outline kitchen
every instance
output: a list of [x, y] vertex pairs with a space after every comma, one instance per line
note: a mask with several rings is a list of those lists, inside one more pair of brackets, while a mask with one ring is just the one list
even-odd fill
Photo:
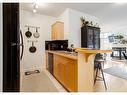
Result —
[[[26, 28], [28, 27], [24, 27], [25, 25], [26, 24], [35, 26], [40, 27], [40, 30], [39, 28], [38, 33], [40, 33], [40, 37], [39, 38], [35, 38], [31, 36], [31, 38], [29, 38], [25, 37], [24, 42], [24, 56], [22, 62], [24, 66], [23, 73], [24, 75], [24, 72], [37, 70], [42, 71], [42, 67], [46, 65], [44, 64], [45, 58], [46, 57], [42, 55], [45, 55], [45, 47], [44, 49], [45, 43], [43, 42], [50, 40], [62, 40], [66, 39], [69, 41], [64, 43], [67, 44], [63, 50], [64, 50], [73, 43], [75, 47], [80, 47], [80, 31], [81, 23], [80, 18], [81, 16], [85, 16], [88, 19], [96, 21], [98, 20], [97, 18], [72, 9], [67, 9], [59, 16], [61, 17], [55, 18], [57, 19], [51, 17], [43, 16], [43, 17], [37, 14], [33, 14], [32, 16], [32, 13], [24, 11], [23, 9], [21, 12], [21, 29], [24, 29], [21, 31], [25, 33], [22, 34], [25, 34], [28, 29]], [[34, 41], [38, 40], [38, 42], [35, 42], [34, 46], [38, 47], [36, 52], [34, 53], [30, 53], [28, 50], [31, 45], [31, 42], [28, 42], [28, 40], [32, 40]], [[35, 30], [35, 28], [33, 31], [31, 27], [30, 30], [32, 32], [36, 31]], [[73, 28], [73, 30], [70, 28], [73, 27], [76, 25], [78, 26], [75, 26], [75, 29], [74, 28]], [[76, 23], [73, 26], [71, 23]], [[40, 19], [44, 21], [42, 22], [40, 22]], [[52, 47], [50, 45], [50, 47], [52, 51]], [[58, 33], [55, 34], [56, 30]], [[70, 20], [68, 20], [66, 19], [70, 18]], [[35, 21], [34, 22], [32, 21], [31, 20], [31, 19]], [[70, 24], [69, 27], [68, 26], [69, 22]], [[35, 58], [39, 58], [37, 59], [35, 61]], [[57, 44], [53, 45], [56, 46], [57, 46]], [[73, 33], [74, 30], [75, 30], [76, 31]], [[41, 32], [41, 31], [45, 31], [45, 32]], [[38, 25], [40, 25], [41, 26], [36, 26]], [[64, 42], [62, 42], [63, 45]], [[48, 19], [49, 21], [46, 20]], [[67, 30], [69, 31], [64, 31]], [[55, 49], [58, 50], [60, 49]], [[25, 8], [24, 6], [23, 8]], [[72, 21], [70, 22], [68, 21]], [[47, 28], [48, 30], [46, 30]], [[68, 16], [65, 16], [66, 15]], [[41, 30], [42, 29], [44, 30]], [[48, 34], [47, 32], [48, 31]], [[69, 45], [68, 44], [69, 42]]]
[[[38, 31], [38, 32], [40, 35], [40, 37], [38, 38], [34, 38], [34, 36], [31, 36], [31, 38], [28, 38], [24, 35], [24, 44], [26, 44], [27, 45], [24, 51], [26, 54], [24, 52], [24, 56], [27, 54], [27, 58], [25, 59], [25, 56], [23, 62], [25, 66], [24, 65], [24, 70], [28, 68], [28, 69], [32, 69], [32, 67], [36, 68], [35, 67], [40, 70], [41, 69], [42, 59], [44, 62], [45, 57], [42, 55], [45, 55], [45, 41], [51, 40], [52, 35], [51, 33], [52, 29], [52, 25], [58, 21], [63, 22], [64, 24], [62, 32], [64, 32], [64, 38], [59, 39], [59, 36], [57, 40], [68, 40], [68, 46], [70, 47], [71, 44], [74, 44], [74, 47], [79, 47], [81, 46], [80, 43], [81, 36], [80, 31], [81, 23], [80, 18], [81, 16], [85, 16], [86, 18], [87, 19], [92, 21], [95, 22], [99, 23], [97, 18], [81, 12], [73, 10], [68, 8], [58, 17], [57, 18], [49, 16], [44, 15], [40, 15], [32, 13], [32, 8], [30, 12], [29, 11], [21, 10], [20, 16], [21, 20], [20, 19], [21, 25], [21, 30], [25, 35], [25, 33], [28, 29], [25, 25], [35, 26], [40, 28]], [[30, 53], [28, 50], [29, 48], [32, 44], [31, 42], [28, 42], [28, 40], [32, 40], [34, 41], [38, 40], [38, 42], [35, 42], [34, 45], [37, 45], [38, 49], [36, 53], [35, 51], [35, 54]], [[36, 29], [32, 28], [30, 28], [30, 31], [33, 33], [35, 33]], [[38, 60], [37, 64], [34, 64], [35, 61], [34, 60], [34, 58], [39, 58], [36, 60]], [[25, 9], [25, 4], [23, 4], [24, 6], [21, 5], [22, 10], [24, 7]], [[28, 5], [33, 8], [33, 5]], [[40, 20], [40, 19], [44, 21], [42, 23]], [[26, 64], [24, 63], [28, 63], [32, 64], [30, 65], [28, 64]], [[71, 22], [68, 21], [69, 17]], [[29, 58], [33, 60], [30, 60], [30, 63], [29, 60]], [[74, 16], [76, 17], [71, 17]], [[75, 23], [74, 25], [72, 24]], [[33, 65], [34, 66], [30, 66], [32, 65]], [[27, 4], [26, 5], [27, 7]], [[47, 5], [48, 7], [48, 4]], [[49, 5], [50, 7], [50, 4]], [[46, 5], [45, 6], [46, 8]], [[38, 10], [39, 12], [39, 9]], [[71, 25], [68, 25], [69, 24]], [[62, 33], [61, 34], [62, 36]]]
[[[27, 82], [28, 81], [31, 83], [35, 81], [30, 82], [29, 77], [35, 76], [43, 72], [43, 73], [46, 72], [50, 75], [48, 76], [54, 78], [58, 83], [65, 91], [74, 92], [82, 92], [95, 91], [94, 88], [94, 59], [97, 53], [106, 53], [111, 54], [112, 52], [111, 48], [109, 49], [103, 50], [99, 50], [99, 48], [103, 49], [100, 45], [100, 40], [101, 26], [100, 19], [94, 16], [81, 11], [78, 11], [78, 9], [73, 9], [74, 6], [77, 6], [72, 4], [72, 8], [67, 7], [67, 6], [61, 10], [60, 9], [61, 12], [55, 14], [55, 13], [60, 6], [65, 5], [71, 6], [71, 4], [58, 4], [54, 5], [49, 3], [45, 4], [28, 3], [20, 3], [20, 11], [19, 15], [20, 19], [20, 30], [22, 35], [21, 40], [22, 48], [20, 48], [20, 53], [22, 57], [22, 59], [20, 62], [20, 87], [22, 92], [28, 91], [30, 92], [36, 88], [30, 86], [33, 86], [31, 85], [27, 86], [25, 90], [25, 86], [28, 85]], [[92, 31], [90, 30], [95, 31], [93, 34], [89, 34], [87, 38], [85, 31]], [[61, 67], [57, 67], [57, 63], [59, 64], [60, 63], [65, 65], [58, 65]], [[67, 67], [68, 71], [63, 68], [64, 66]], [[69, 69], [69, 65], [65, 64], [65, 62], [71, 65]], [[84, 28], [84, 27], [88, 26], [88, 30]], [[89, 42], [87, 39], [93, 40]], [[40, 90], [35, 90], [35, 92], [38, 91], [42, 91]], [[78, 7], [81, 4], [77, 4]], [[72, 73], [66, 73], [68, 72], [74, 72]], [[54, 9], [51, 11], [52, 7]], [[84, 64], [84, 63], [88, 63], [89, 64]], [[83, 21], [81, 20], [85, 20], [85, 22]], [[42, 83], [43, 85], [43, 81], [41, 81]], [[106, 91], [105, 89], [104, 87], [104, 91]], [[83, 47], [84, 49], [80, 48]], [[71, 76], [68, 78], [66, 77]], [[48, 80], [51, 81], [52, 79]], [[44, 92], [47, 91], [46, 89]], [[31, 88], [32, 90], [29, 89]]]

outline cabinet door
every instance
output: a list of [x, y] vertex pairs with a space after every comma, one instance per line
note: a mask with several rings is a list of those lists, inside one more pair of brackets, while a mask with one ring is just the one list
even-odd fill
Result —
[[87, 47], [90, 48], [94, 48], [94, 44], [93, 37], [94, 39], [93, 29], [92, 28], [88, 28], [87, 33]]
[[82, 27], [81, 30], [81, 47], [84, 48], [84, 47], [87, 48], [87, 28], [86, 27]]
[[60, 78], [59, 73], [59, 63], [57, 61], [56, 56], [54, 56], [54, 70], [53, 75], [59, 80], [60, 79], [59, 76]]
[[60, 56], [55, 55], [54, 58], [54, 63], [55, 61], [54, 66], [54, 75], [57, 79], [58, 80], [60, 81], [58, 82], [62, 82], [60, 83], [65, 84], [64, 80], [65, 82], [65, 65], [63, 61]]
[[100, 47], [100, 30], [98, 29], [94, 29], [94, 48], [99, 49]]
[[52, 25], [52, 29], [51, 36], [52, 40], [64, 40], [64, 23], [62, 22], [56, 22], [56, 23]]
[[59, 81], [63, 84], [65, 84], [65, 64], [62, 62], [61, 61], [58, 65], [59, 71], [58, 69]]
[[56, 40], [57, 38], [57, 28], [54, 24], [52, 27], [51, 36], [52, 41], [53, 40]]
[[57, 39], [60, 40], [64, 40], [64, 23], [61, 22], [57, 24]]
[[63, 86], [70, 91], [77, 91], [77, 61], [71, 59], [61, 56], [55, 55], [54, 58], [54, 75], [59, 82], [62, 83]]
[[66, 62], [65, 73], [65, 87], [68, 88], [69, 91], [74, 91], [72, 92], [77, 91], [77, 76], [76, 65], [76, 61], [72, 60], [66, 60], [69, 62]]
[[46, 63], [46, 69], [48, 69], [48, 53], [45, 53]]

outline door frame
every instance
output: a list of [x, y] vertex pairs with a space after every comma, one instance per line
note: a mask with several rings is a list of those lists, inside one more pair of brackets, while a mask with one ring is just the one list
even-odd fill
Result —
[[3, 35], [2, 22], [2, 13], [3, 15], [2, 10], [2, 3], [0, 3], [0, 91], [1, 93], [3, 88], [2, 85], [3, 81], [2, 83], [3, 79], [3, 67], [2, 69], [3, 65]]

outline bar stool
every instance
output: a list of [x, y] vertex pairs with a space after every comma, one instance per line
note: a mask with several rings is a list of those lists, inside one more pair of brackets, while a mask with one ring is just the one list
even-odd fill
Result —
[[126, 61], [126, 65], [127, 63], [127, 54], [124, 52], [122, 52], [124, 57]]
[[[103, 55], [102, 55], [99, 53], [98, 53], [95, 58], [94, 65], [94, 70], [96, 71], [94, 80], [94, 84], [95, 84], [97, 80], [103, 81], [104, 82], [105, 90], [107, 90], [106, 82], [105, 79], [102, 67], [102, 63], [106, 60], [103, 60]], [[102, 76], [101, 78], [98, 74], [100, 74], [97, 72], [101, 72]]]

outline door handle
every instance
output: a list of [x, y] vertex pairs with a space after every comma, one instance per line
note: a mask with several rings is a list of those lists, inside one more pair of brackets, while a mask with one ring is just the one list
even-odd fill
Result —
[[11, 46], [23, 46], [23, 44], [13, 43], [11, 43]]
[[11, 46], [17, 46], [17, 43], [11, 43]]
[[24, 49], [23, 36], [21, 30], [20, 30], [21, 42], [20, 46], [22, 46], [21, 57], [20, 55], [20, 60], [22, 60]]

